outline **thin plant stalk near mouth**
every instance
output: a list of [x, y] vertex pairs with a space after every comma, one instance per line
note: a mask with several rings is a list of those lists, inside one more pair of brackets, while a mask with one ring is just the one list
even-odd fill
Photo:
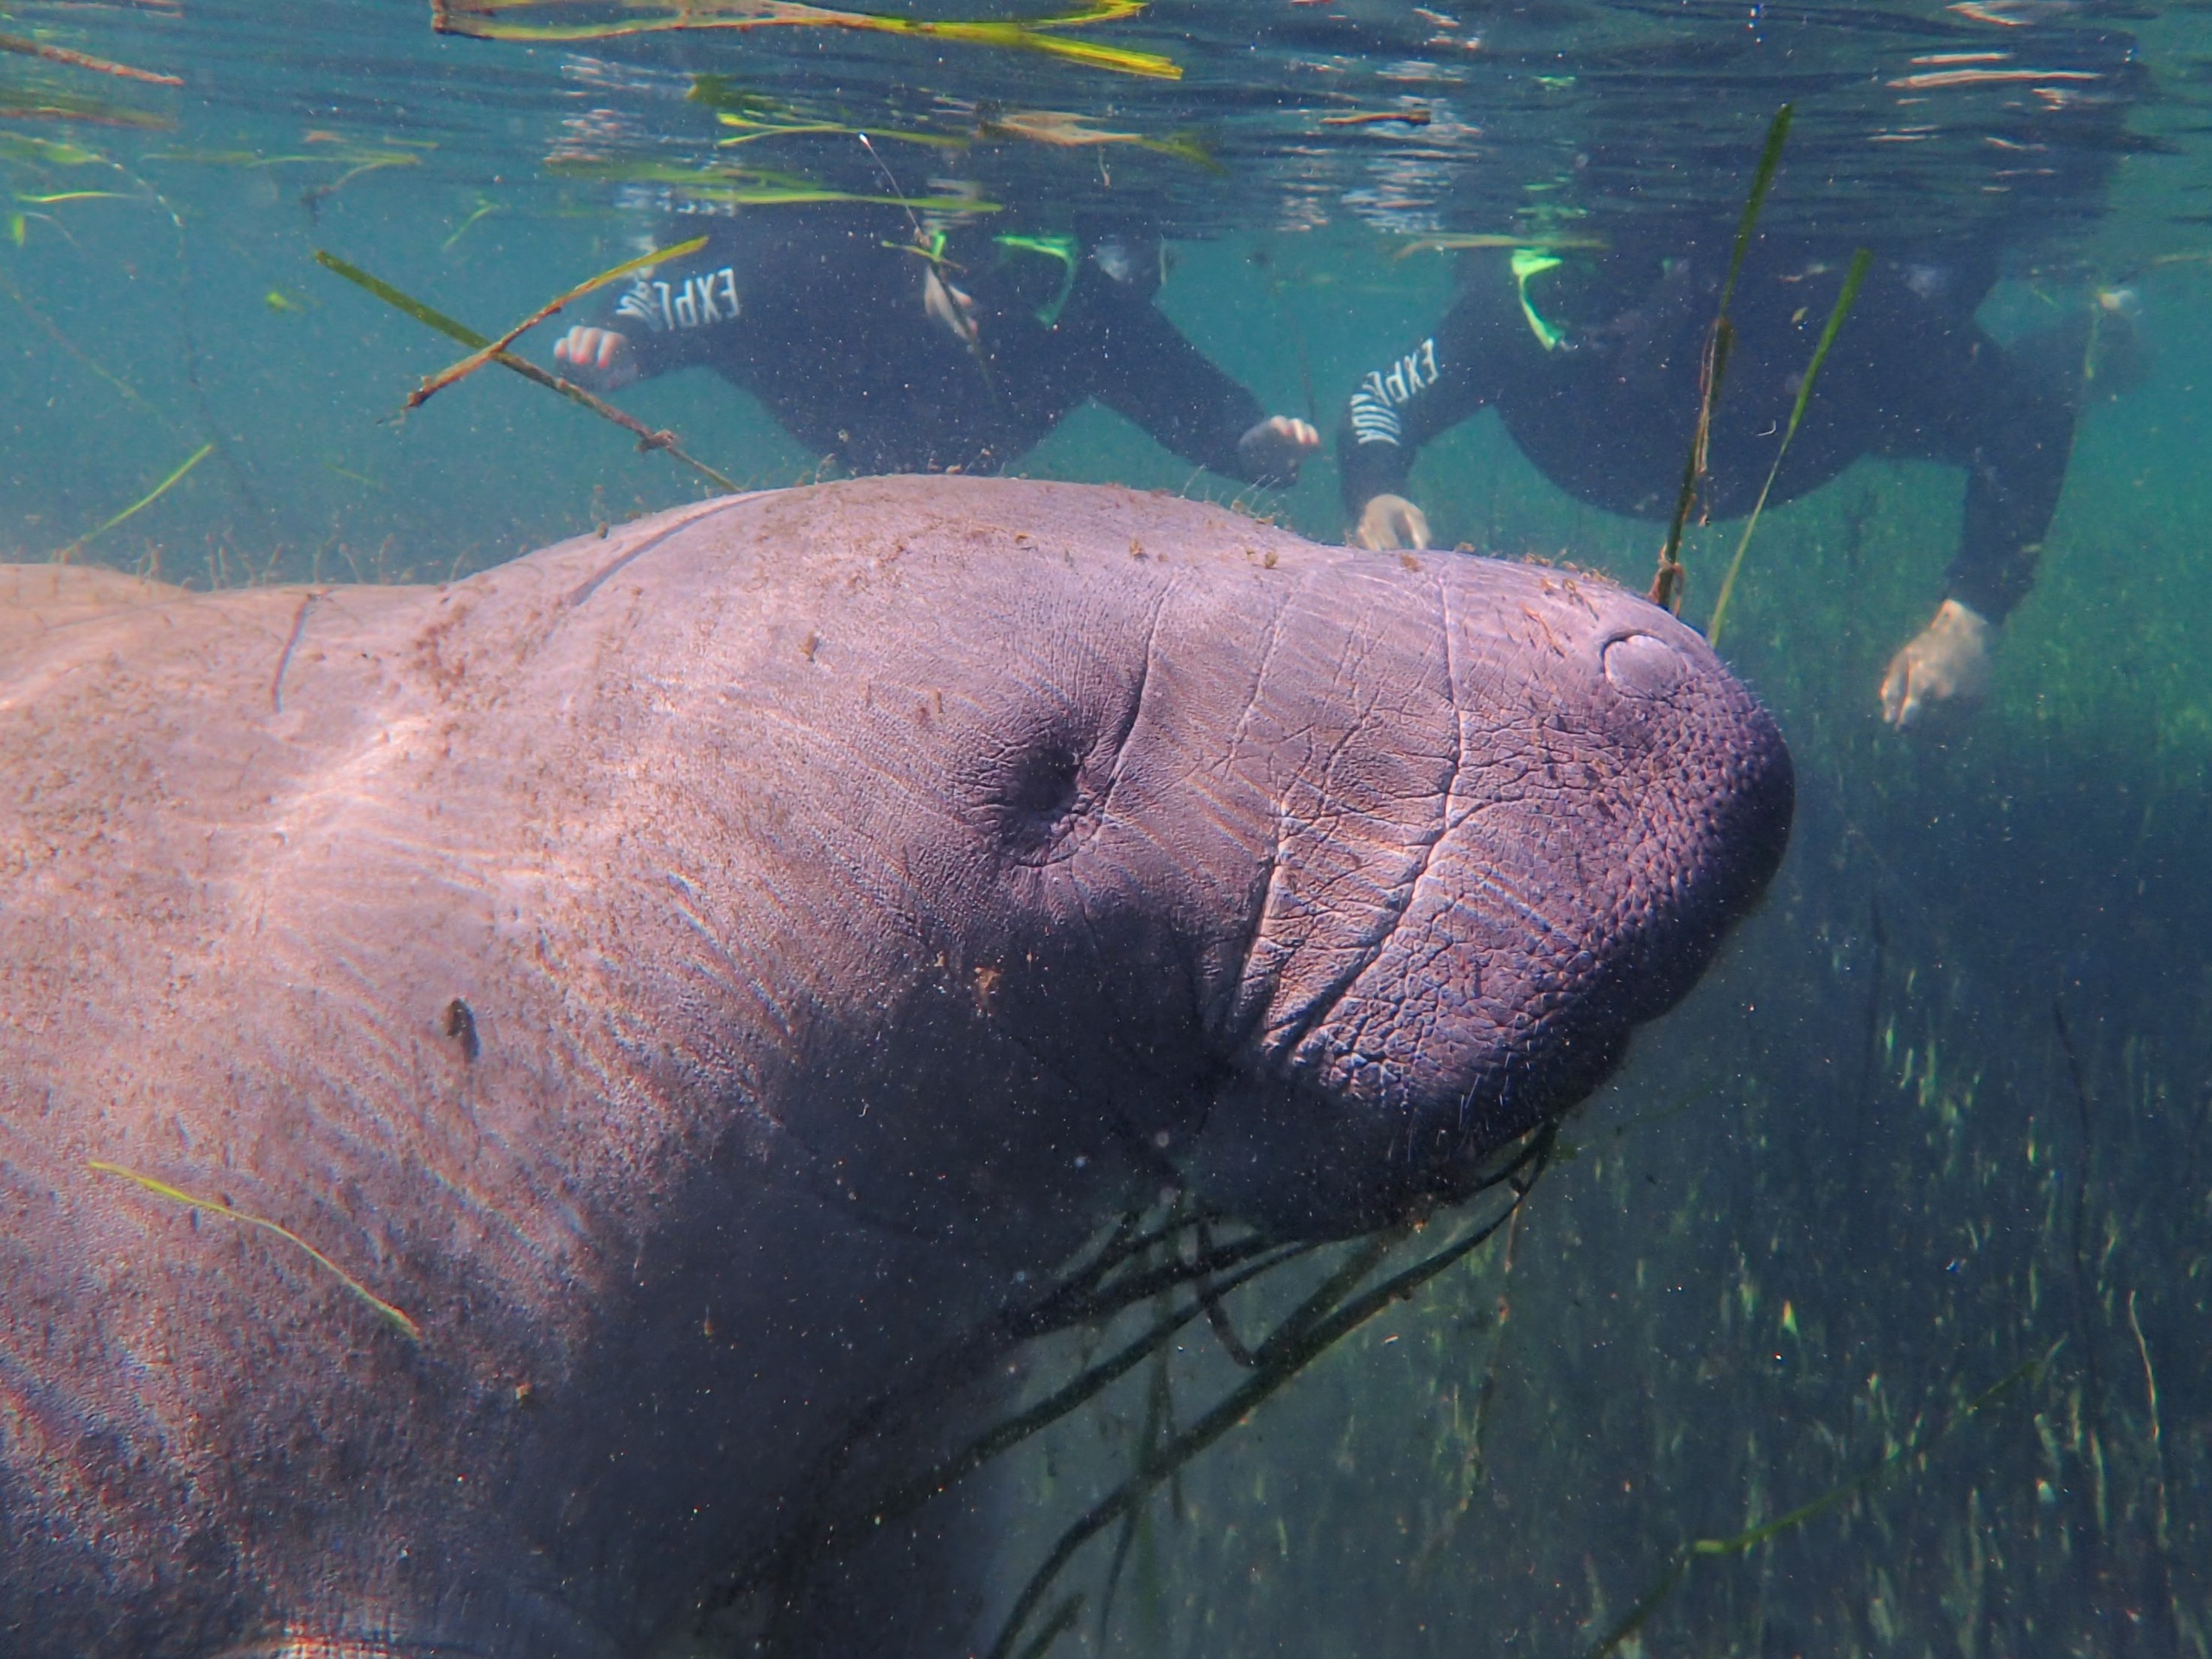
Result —
[[[709, 1616], [764, 1592], [772, 1599], [766, 1653], [787, 1651], [802, 1633], [791, 1626], [806, 1578], [820, 1564], [862, 1547], [993, 1461], [1065, 1420], [1151, 1363], [1146, 1435], [1134, 1465], [1117, 1487], [1060, 1534], [1009, 1612], [988, 1651], [991, 1659], [1037, 1659], [1074, 1625], [1088, 1598], [1074, 1593], [1045, 1608], [1054, 1585], [1090, 1541], [1118, 1526], [1122, 1535], [1109, 1580], [1116, 1580], [1147, 1498], [1345, 1337], [1478, 1251], [1505, 1229], [1547, 1166], [1558, 1133], [1555, 1123], [1532, 1132], [1504, 1152], [1468, 1198], [1503, 1188], [1507, 1202], [1446, 1244], [1379, 1280], [1393, 1254], [1437, 1221], [1427, 1210], [1345, 1243], [1319, 1281], [1256, 1341], [1236, 1336], [1229, 1299], [1330, 1247], [1251, 1234], [1217, 1238], [1224, 1219], [1182, 1198], [1166, 1212], [1126, 1214], [1093, 1252], [1030, 1301], [1011, 1305], [860, 1413], [807, 1488], [825, 1496], [766, 1556], [739, 1565], [703, 1602]], [[842, 1491], [856, 1448], [885, 1441], [1034, 1342], [1084, 1331], [1105, 1335], [1116, 1318], [1150, 1305], [1150, 1322], [1102, 1356], [1089, 1351], [1071, 1376], [914, 1474], [855, 1496]], [[1178, 1428], [1164, 1365], [1179, 1337], [1205, 1321], [1243, 1378], [1187, 1426]], [[1110, 1581], [1100, 1612], [1102, 1628], [1112, 1605]]]

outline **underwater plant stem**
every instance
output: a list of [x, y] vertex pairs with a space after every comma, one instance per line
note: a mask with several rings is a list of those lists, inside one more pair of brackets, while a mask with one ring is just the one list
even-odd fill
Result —
[[[1203, 1305], [1196, 1301], [1161, 1319], [1111, 1357], [1090, 1366], [1046, 1397], [994, 1427], [954, 1455], [871, 1508], [862, 1522], [829, 1527], [822, 1533], [821, 1547], [834, 1550], [849, 1534], [856, 1543], [869, 1535], [872, 1530], [905, 1517], [976, 1469], [1075, 1411], [1151, 1357], [1199, 1316]], [[1278, 1251], [1213, 1287], [1217, 1299], [1293, 1259], [1291, 1251]], [[1306, 1247], [1296, 1246], [1290, 1249], [1301, 1255]]]
[[[1224, 1351], [1234, 1363], [1245, 1369], [1255, 1368], [1259, 1360], [1243, 1342], [1221, 1298], [1219, 1288], [1209, 1275], [1201, 1275], [1198, 1281], [1198, 1293], [1209, 1324]], [[1205, 1224], [1202, 1218], [1197, 1224], [1195, 1240], [1201, 1257], [1211, 1253], [1211, 1237]]]
[[1679, 556], [1682, 537], [1707, 474], [1712, 421], [1719, 397], [1734, 335], [1728, 306], [1785, 144], [1794, 115], [1794, 106], [1785, 102], [1772, 118], [1750, 193], [1739, 222], [1714, 321], [1709, 330], [1700, 363], [1699, 407], [1689, 454], [1686, 459], [1681, 484], [1649, 595], [1650, 601], [1671, 611], [1679, 611], [1685, 573]]
[[86, 545], [149, 506], [185, 478], [216, 446], [211, 442], [203, 444], [145, 495], [52, 556], [54, 563], [66, 563]]
[[1853, 1478], [1779, 1516], [1726, 1537], [1694, 1540], [1677, 1548], [1655, 1585], [1583, 1656], [1583, 1659], [1607, 1659], [1637, 1633], [1699, 1560], [1742, 1554], [1803, 1525], [1864, 1491], [1906, 1459], [1932, 1449], [1957, 1428], [1999, 1401], [2023, 1382], [2038, 1378], [2056, 1352], [2056, 1348], [2022, 1363], [1960, 1407], [1929, 1434], [1909, 1436]]
[[220, 1201], [188, 1192], [127, 1167], [99, 1160], [90, 1160], [86, 1166], [93, 1172], [125, 1179], [157, 1196], [272, 1234], [294, 1246], [335, 1277], [351, 1293], [396, 1327], [411, 1341], [420, 1344], [423, 1333], [415, 1320], [396, 1306], [379, 1299], [321, 1250], [278, 1223], [232, 1207]]
[[623, 276], [664, 261], [684, 257], [705, 246], [708, 238], [702, 236], [627, 260], [587, 280], [545, 303], [497, 339], [489, 341], [454, 365], [425, 379], [406, 400], [405, 408], [415, 410], [441, 390], [455, 383], [505, 353], [518, 336], [563, 310], [566, 306]]
[[1085, 1599], [1082, 1592], [1076, 1592], [1065, 1599], [1033, 1640], [1024, 1647], [1017, 1659], [1039, 1659], [1078, 1620]]
[[[1261, 1364], [1249, 1378], [1148, 1458], [1118, 1487], [1068, 1526], [1017, 1599], [988, 1652], [988, 1659], [1009, 1659], [1026, 1624], [1062, 1571], [1090, 1540], [1128, 1515], [1149, 1492], [1239, 1424], [1314, 1358], [1392, 1303], [1402, 1300], [1496, 1236], [1524, 1199], [1527, 1188], [1518, 1186], [1506, 1211], [1454, 1243], [1340, 1305], [1322, 1308], [1318, 1290], [1256, 1350]], [[1371, 1238], [1324, 1283], [1344, 1295], [1358, 1280], [1345, 1278], [1354, 1264], [1363, 1264], [1362, 1278], [1382, 1260]], [[1382, 1235], [1396, 1243], [1410, 1228], [1403, 1224]]]
[[2152, 1453], [2153, 1491], [2152, 1536], [2162, 1605], [2173, 1651], [2178, 1652], [2180, 1621], [2175, 1593], [2170, 1543], [2170, 1519], [2165, 1461], [2156, 1376], [2137, 1311], [2137, 1292], [2131, 1287], [2126, 1300], [2126, 1313], [2143, 1371], [2148, 1415], [2148, 1435]]
[[793, 0], [673, 0], [663, 6], [633, 8], [641, 14], [604, 23], [524, 23], [501, 21], [498, 15], [541, 4], [541, 0], [433, 0], [433, 30], [482, 39], [541, 43], [588, 41], [676, 30], [807, 27], [892, 35], [1039, 53], [1092, 68], [1151, 79], [1180, 79], [1181, 65], [1161, 54], [1062, 38], [1052, 32], [1119, 20], [1145, 10], [1146, 0], [1092, 0], [1081, 9], [1058, 16], [1028, 20], [938, 20], [830, 9]]
[[67, 48], [9, 35], [0, 35], [0, 52], [29, 56], [117, 78], [166, 86], [181, 87], [186, 84], [181, 77], [143, 69]]
[[1718, 645], [1729, 602], [1750, 544], [1783, 461], [1807, 410], [1817, 375], [1856, 299], [1873, 259], [1871, 249], [1862, 246], [1855, 251], [1836, 301], [1801, 382], [1781, 443], [1743, 531], [1722, 584], [1707, 631], [1708, 642]]
[[[637, 437], [640, 452], [660, 449], [726, 491], [735, 493], [741, 487], [736, 482], [684, 452], [672, 430], [652, 429], [581, 387], [512, 353], [496, 351], [490, 360], [589, 410]], [[492, 345], [491, 340], [325, 250], [315, 250], [315, 257], [318, 264], [359, 287], [427, 327], [476, 350]]]
[[53, 340], [94, 375], [113, 388], [127, 403], [151, 416], [174, 435], [184, 435], [181, 428], [126, 381], [74, 343], [60, 328], [27, 299], [4, 275], [0, 275], [0, 292], [7, 295]]

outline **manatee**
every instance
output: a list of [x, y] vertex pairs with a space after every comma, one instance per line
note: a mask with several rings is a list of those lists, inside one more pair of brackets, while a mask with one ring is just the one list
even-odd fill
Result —
[[[1782, 856], [1794, 786], [1777, 727], [1690, 629], [1595, 577], [1452, 555], [1377, 555], [1313, 544], [1216, 506], [1103, 487], [942, 478], [872, 480], [710, 501], [563, 544], [448, 586], [273, 588], [203, 594], [49, 565], [0, 576], [0, 1648], [20, 1659], [639, 1655], [680, 1633], [704, 1585], [771, 1545], [868, 1399], [1083, 1246], [1109, 1217], [1176, 1187], [1281, 1236], [1343, 1236], [1461, 1194], [1496, 1149], [1575, 1103], [1694, 982]], [[855, 1571], [800, 1630], [812, 1652], [967, 1651], [975, 1540], [947, 1532], [868, 1581]]]

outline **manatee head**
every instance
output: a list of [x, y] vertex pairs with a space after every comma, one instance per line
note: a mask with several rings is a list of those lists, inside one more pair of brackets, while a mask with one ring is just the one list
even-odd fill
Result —
[[[743, 829], [749, 857], [773, 855], [735, 937], [812, 976], [777, 1013], [806, 1097], [779, 1119], [813, 1173], [904, 1225], [964, 1224], [982, 1215], [1089, 1224], [1099, 1206], [1185, 1179], [1232, 1212], [1288, 1234], [1343, 1233], [1465, 1190], [1490, 1153], [1581, 1097], [1618, 1061], [1631, 1029], [1680, 999], [1777, 866], [1792, 814], [1791, 766], [1773, 722], [1689, 628], [1601, 580], [1456, 555], [1382, 556], [1314, 545], [1205, 505], [1109, 490], [945, 479], [867, 481], [740, 506], [714, 526], [706, 572], [727, 591], [731, 541], [755, 539], [780, 566], [765, 596], [740, 601], [756, 663], [695, 704], [664, 768], [690, 801], [716, 799], [716, 778], [773, 779], [781, 798], [773, 834]], [[696, 636], [711, 607], [678, 602], [658, 625]]]

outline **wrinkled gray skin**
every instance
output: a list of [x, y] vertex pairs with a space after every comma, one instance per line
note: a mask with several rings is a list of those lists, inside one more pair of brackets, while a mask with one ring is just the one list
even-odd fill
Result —
[[[1778, 861], [1792, 805], [1789, 764], [1774, 727], [1689, 630], [1591, 580], [1449, 555], [1379, 556], [1316, 546], [1210, 506], [1103, 488], [938, 478], [866, 481], [707, 504], [550, 550], [450, 587], [184, 594], [91, 572], [24, 567], [0, 584], [0, 1649], [15, 1657], [385, 1652], [592, 1659], [650, 1650], [713, 1575], [765, 1545], [861, 1401], [1071, 1251], [1100, 1220], [1179, 1179], [1283, 1231], [1357, 1230], [1462, 1183], [1480, 1155], [1579, 1097], [1689, 984]], [[815, 1621], [819, 1647], [923, 1652], [973, 1611], [901, 1610], [890, 1571]], [[107, 1161], [281, 1224], [421, 1326], [417, 1343], [283, 1237], [87, 1167]]]

